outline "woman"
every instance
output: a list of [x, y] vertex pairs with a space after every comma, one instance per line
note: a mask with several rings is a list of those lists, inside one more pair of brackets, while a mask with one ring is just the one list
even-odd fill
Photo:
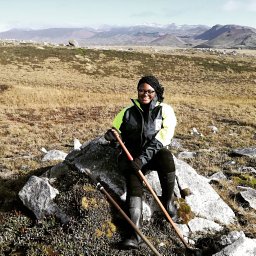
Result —
[[[152, 76], [144, 76], [139, 80], [137, 88], [138, 92], [138, 99], [132, 99], [133, 105], [124, 109], [118, 113], [113, 122], [113, 128], [119, 132], [127, 148], [133, 157], [133, 161], [128, 160], [124, 151], [118, 158], [118, 166], [125, 177], [127, 185], [127, 201], [130, 217], [137, 227], [140, 228], [140, 224], [142, 212], [142, 206], [143, 184], [137, 172], [140, 170], [144, 173], [148, 170], [157, 170], [162, 189], [162, 200], [171, 217], [175, 217], [176, 213], [176, 209], [173, 203], [173, 194], [175, 182], [175, 167], [173, 157], [171, 153], [166, 147], [170, 143], [173, 136], [176, 124], [176, 118], [172, 107], [162, 102], [163, 98], [164, 89], [159, 83], [156, 77]], [[141, 241], [140, 237], [134, 233], [122, 243], [125, 248], [138, 248]], [[105, 138], [110, 141], [116, 140], [111, 128], [105, 133]]]

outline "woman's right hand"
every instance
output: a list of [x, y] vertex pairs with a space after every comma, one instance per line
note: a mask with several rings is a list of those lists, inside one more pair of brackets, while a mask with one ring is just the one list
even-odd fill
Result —
[[110, 129], [105, 133], [104, 138], [108, 141], [113, 142], [117, 141], [117, 140], [112, 130], [113, 129]]

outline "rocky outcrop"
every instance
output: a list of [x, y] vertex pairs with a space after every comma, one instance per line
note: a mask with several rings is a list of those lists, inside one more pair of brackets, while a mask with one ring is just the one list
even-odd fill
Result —
[[244, 236], [242, 236], [233, 243], [229, 245], [219, 252], [213, 255], [214, 256], [255, 256], [256, 254], [256, 239], [251, 239]]
[[239, 193], [242, 198], [248, 203], [251, 208], [256, 209], [256, 190], [249, 187], [246, 187], [238, 186], [238, 189], [242, 191]]
[[68, 45], [66, 46], [79, 47], [79, 44], [76, 40], [72, 39], [68, 41]]
[[[93, 176], [115, 193], [121, 200], [125, 200], [126, 196], [126, 191], [125, 182], [121, 174], [118, 172], [116, 159], [119, 149], [116, 145], [111, 145], [102, 137], [100, 137], [82, 145], [76, 143], [76, 148], [67, 155], [64, 161], [56, 165], [40, 177], [32, 176], [20, 192], [19, 195], [24, 204], [35, 213], [35, 216], [39, 219], [50, 214], [54, 215], [61, 219], [61, 223], [67, 223], [70, 217], [53, 201], [58, 191], [49, 184], [55, 180], [62, 181], [61, 176], [65, 173], [76, 170], [79, 173], [86, 173], [88, 169]], [[176, 172], [176, 178], [175, 193], [177, 197], [177, 203], [181, 209], [181, 201], [187, 205], [191, 211], [190, 218], [185, 221], [180, 216], [179, 221], [184, 223], [176, 223], [178, 227], [186, 240], [192, 242], [203, 237], [216, 234], [237, 221], [234, 213], [230, 207], [223, 201], [210, 184], [212, 178], [208, 179], [198, 174], [192, 167], [182, 160], [175, 158]], [[232, 240], [223, 251], [215, 255], [239, 255], [234, 253], [240, 252], [240, 247], [245, 255], [253, 255], [255, 248], [255, 240], [247, 238], [244, 235], [236, 239], [230, 239], [226, 238], [226, 240]], [[145, 196], [143, 202], [143, 220], [148, 222], [159, 209], [150, 193], [145, 188]], [[161, 195], [161, 187], [156, 170], [150, 170], [145, 176], [151, 186], [160, 197]], [[249, 245], [251, 246], [250, 250], [245, 248]]]
[[65, 160], [66, 156], [67, 156], [67, 154], [59, 150], [52, 150], [48, 151], [44, 149], [45, 150], [41, 150], [45, 153], [46, 153], [42, 160], [43, 161], [61, 160]]
[[[185, 236], [195, 238], [198, 233], [202, 234], [213, 233], [222, 229], [225, 225], [229, 225], [235, 221], [235, 214], [231, 209], [219, 196], [209, 183], [209, 180], [200, 175], [190, 166], [182, 160], [175, 159], [176, 169], [176, 182], [175, 193], [178, 199], [183, 198], [194, 214], [194, 218], [187, 223], [180, 226]], [[68, 166], [74, 166], [78, 171], [83, 172], [88, 168], [94, 176], [99, 178], [99, 180], [105, 184], [124, 201], [126, 195], [126, 191], [124, 177], [118, 172], [115, 160], [119, 150], [116, 147], [110, 146], [104, 138], [97, 138], [81, 147], [81, 149], [73, 150], [66, 158], [64, 162], [55, 166], [47, 173], [43, 176], [50, 178], [58, 178], [62, 171], [68, 171]], [[143, 211], [144, 220], [149, 220], [158, 208], [151, 195], [145, 196]], [[161, 196], [161, 188], [157, 173], [156, 171], [152, 170], [145, 175], [152, 187], [159, 196]], [[183, 196], [185, 190], [190, 191], [189, 195]], [[39, 214], [36, 214], [37, 218], [42, 216], [42, 209]], [[42, 202], [35, 201], [34, 204], [42, 204]], [[30, 209], [34, 210], [34, 208], [29, 206]], [[144, 193], [149, 193], [146, 189]]]
[[232, 150], [231, 154], [241, 156], [245, 156], [252, 157], [252, 158], [256, 157], [256, 147], [251, 147], [247, 148], [241, 148]]

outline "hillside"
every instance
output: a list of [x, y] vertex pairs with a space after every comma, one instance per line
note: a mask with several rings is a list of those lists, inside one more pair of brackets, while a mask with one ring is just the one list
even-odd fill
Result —
[[256, 44], [255, 40], [256, 34], [256, 30], [253, 28], [236, 25], [216, 25], [211, 28], [201, 25], [184, 25], [178, 26], [174, 24], [160, 27], [158, 26], [142, 26], [120, 27], [107, 27], [99, 29], [87, 28], [57, 28], [37, 30], [19, 30], [15, 29], [0, 33], [0, 39], [6, 40], [9, 39], [42, 42], [47, 42], [59, 44], [67, 44], [71, 40], [76, 40], [80, 46], [87, 46], [96, 45], [100, 46], [115, 45], [142, 45], [140, 46], [159, 45], [172, 47], [189, 48], [195, 47], [200, 48], [237, 48], [252, 49], [256, 48]]
[[175, 36], [167, 34], [162, 36], [161, 36], [154, 40], [150, 42], [150, 45], [161, 46], [163, 46], [170, 45], [174, 47], [178, 47], [182, 48], [186, 46], [186, 43], [179, 38]]
[[[144, 74], [155, 74], [165, 88], [165, 102], [173, 106], [178, 122], [174, 138], [182, 145], [171, 150], [176, 157], [183, 151], [194, 153], [194, 158], [184, 159], [201, 175], [208, 177], [221, 171], [227, 178], [211, 185], [219, 195], [234, 211], [238, 221], [218, 236], [231, 230], [244, 231], [247, 237], [256, 238], [255, 210], [239, 198], [238, 186], [248, 186], [255, 189], [255, 174], [242, 170], [256, 167], [256, 158], [231, 155], [233, 149], [251, 147], [255, 145], [256, 95], [255, 51], [239, 51], [235, 54], [197, 49], [178, 49], [158, 47], [135, 47], [131, 50], [116, 49], [103, 49], [51, 46], [24, 43], [19, 45], [8, 42], [1, 42], [0, 47], [0, 142], [0, 255], [7, 255], [102, 255], [131, 255], [130, 251], [119, 250], [116, 245], [126, 230], [126, 225], [106, 199], [84, 174], [70, 171], [54, 184], [62, 193], [56, 197], [56, 201], [73, 216], [70, 227], [64, 226], [55, 218], [50, 216], [38, 222], [32, 213], [22, 205], [17, 194], [32, 175], [38, 176], [54, 167], [60, 161], [42, 161], [45, 154], [43, 148], [48, 151], [56, 149], [68, 153], [73, 149], [74, 138], [84, 143], [104, 134], [111, 126], [113, 118], [120, 109], [131, 104], [130, 99], [137, 96], [136, 88], [138, 80]], [[145, 226], [143, 231], [165, 255], [171, 252], [177, 256], [185, 255], [180, 242], [163, 218], [159, 217]], [[198, 241], [198, 246], [215, 245], [216, 237], [208, 236]], [[140, 251], [133, 251], [133, 255], [149, 255], [147, 247]], [[217, 132], [212, 131], [211, 126], [217, 127]], [[194, 134], [195, 127], [199, 134]]]
[[256, 46], [256, 30], [252, 28], [232, 25], [220, 26], [222, 25], [216, 25], [209, 30], [200, 35], [199, 35], [194, 38], [204, 40], [206, 41], [202, 44], [197, 45], [196, 47], [213, 48], [211, 47], [218, 48], [223, 48], [224, 45], [226, 49], [227, 48], [255, 48]]
[[34, 30], [29, 30], [13, 29], [5, 32], [1, 32], [0, 34], [0, 38], [3, 39], [27, 40], [29, 40], [37, 42], [43, 42], [43, 41], [55, 43], [63, 43], [68, 41], [69, 39], [73, 38], [77, 38], [82, 39], [92, 37], [96, 32], [91, 28], [48, 28], [50, 29]]

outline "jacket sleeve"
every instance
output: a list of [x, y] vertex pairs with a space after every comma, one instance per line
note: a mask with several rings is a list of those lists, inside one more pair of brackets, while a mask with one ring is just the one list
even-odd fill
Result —
[[162, 112], [162, 116], [163, 120], [162, 127], [157, 134], [155, 138], [165, 146], [169, 145], [174, 135], [175, 129], [177, 122], [177, 120], [174, 111], [172, 107], [166, 104], [163, 104]]
[[127, 109], [128, 108], [125, 108], [121, 110], [115, 117], [112, 123], [112, 127], [115, 128], [120, 134], [120, 128], [123, 121], [124, 114]]
[[142, 153], [139, 158], [142, 160], [143, 165], [144, 165], [162, 148], [170, 144], [173, 137], [177, 121], [176, 118], [173, 108], [171, 106], [161, 103], [163, 104], [162, 113], [163, 122], [162, 123], [162, 127], [153, 139], [148, 143], [144, 146]]

